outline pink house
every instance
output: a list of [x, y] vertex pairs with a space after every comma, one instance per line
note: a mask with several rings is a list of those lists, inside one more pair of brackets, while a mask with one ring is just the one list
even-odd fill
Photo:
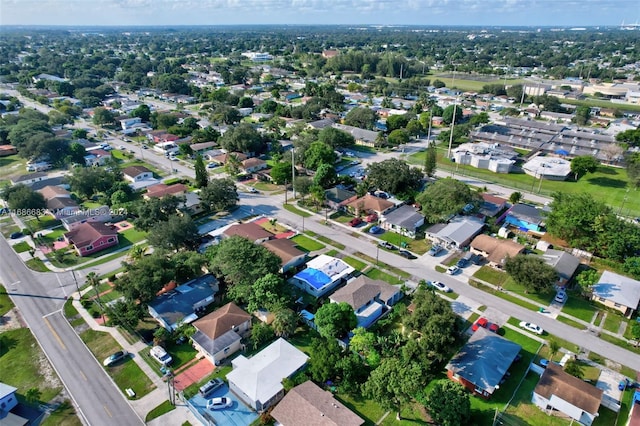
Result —
[[74, 245], [79, 256], [85, 256], [108, 248], [118, 244], [118, 234], [116, 230], [100, 222], [85, 222], [64, 235], [65, 240], [70, 244]]

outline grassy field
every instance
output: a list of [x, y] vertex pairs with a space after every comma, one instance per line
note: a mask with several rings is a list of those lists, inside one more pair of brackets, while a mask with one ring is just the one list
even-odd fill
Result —
[[[481, 81], [473, 79], [468, 79], [466, 75], [459, 73], [455, 75], [455, 79], [449, 77], [450, 73], [445, 74], [435, 75], [430, 76], [432, 82], [437, 79], [445, 83], [447, 88], [456, 88], [465, 91], [474, 91], [481, 92], [484, 86], [488, 84], [505, 84], [505, 79], [496, 77], [486, 76], [487, 77], [477, 76], [486, 79], [490, 81]], [[522, 84], [525, 81], [521, 79], [506, 79], [506, 85]]]
[[159, 405], [153, 409], [147, 414], [145, 418], [145, 422], [148, 422], [161, 416], [177, 408], [171, 404], [169, 400], [166, 400]]
[[31, 388], [37, 388], [41, 393], [40, 402], [48, 402], [59, 393], [62, 387], [36, 341], [28, 328], [20, 328], [6, 331], [0, 334], [1, 343], [0, 348], [0, 381], [18, 388], [18, 394], [23, 395]]
[[298, 235], [290, 239], [294, 242], [303, 250], [309, 252], [313, 251], [320, 250], [326, 247], [326, 246], [304, 235]]
[[364, 270], [367, 265], [363, 262], [359, 260], [349, 256], [346, 256], [342, 258], [342, 260], [357, 270], [361, 271]]
[[[183, 344], [179, 345], [169, 341], [167, 344], [163, 345], [174, 360], [170, 366], [172, 370], [176, 370], [194, 359], [197, 353], [197, 352], [190, 344]], [[151, 357], [150, 352], [150, 346], [139, 353], [158, 375], [162, 376], [163, 374], [160, 369], [160, 365], [157, 360]]]
[[408, 250], [420, 255], [425, 253], [431, 248], [431, 243], [427, 239], [423, 238], [419, 239], [412, 239], [408, 237], [398, 234], [394, 232], [386, 232], [378, 236], [378, 238], [400, 247], [404, 243]]
[[568, 294], [568, 298], [563, 307], [562, 310], [563, 313], [570, 315], [587, 322], [590, 322], [597, 311], [596, 307], [588, 300], [578, 294], [569, 292]]
[[364, 274], [371, 279], [378, 279], [389, 283], [395, 285], [403, 284], [405, 280], [402, 280], [388, 273], [382, 271], [376, 268], [372, 268]]
[[15, 306], [8, 295], [4, 286], [0, 285], [0, 316], [4, 315]]
[[283, 204], [283, 208], [299, 216], [304, 217], [306, 218], [311, 216], [311, 214], [301, 210], [290, 204]]
[[621, 321], [622, 323], [622, 318], [618, 315], [615, 314], [611, 312], [608, 312], [604, 320], [604, 324], [603, 327], [604, 329], [612, 332], [617, 333], [620, 327]]
[[[112, 378], [124, 394], [124, 389], [131, 388], [136, 394], [136, 399], [140, 398], [152, 391], [155, 387], [148, 377], [132, 359], [128, 358], [127, 360], [115, 366], [106, 368], [107, 372]], [[120, 346], [110, 334], [89, 329], [79, 335], [89, 348], [99, 362], [115, 352], [122, 349]]]
[[25, 262], [26, 266], [35, 271], [40, 272], [49, 272], [49, 270], [40, 258], [34, 258], [30, 259]]

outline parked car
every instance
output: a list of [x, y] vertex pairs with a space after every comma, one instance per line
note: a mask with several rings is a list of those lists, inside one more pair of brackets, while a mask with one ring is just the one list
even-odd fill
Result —
[[386, 241], [381, 241], [379, 244], [379, 246], [389, 250], [394, 250], [398, 248], [394, 245]]
[[217, 410], [227, 408], [231, 406], [233, 401], [229, 398], [225, 397], [220, 397], [218, 398], [214, 398], [207, 401], [207, 409], [212, 410]]
[[119, 150], [123, 150], [123, 152], [126, 148], [122, 145], [119, 145], [118, 148]]
[[378, 219], [378, 218], [377, 214], [373, 213], [375, 214], [371, 214], [366, 217], [365, 220], [367, 223], [371, 223], [377, 221]]
[[449, 287], [442, 283], [438, 281], [429, 281], [428, 284], [443, 292], [448, 293], [453, 291], [449, 288]]
[[10, 239], [17, 239], [22, 237], [23, 235], [23, 233], [18, 231], [19, 232], [14, 232], [10, 234]]
[[141, 145], [142, 149], [146, 149], [145, 150], [149, 148], [148, 145], [144, 144]]
[[214, 168], [218, 167], [219, 165], [217, 163], [211, 162], [207, 164], [207, 168], [213, 169]]
[[454, 275], [460, 272], [460, 268], [458, 266], [454, 265], [453, 265], [448, 268], [447, 267], [446, 273], [450, 275]]
[[379, 234], [384, 232], [384, 231], [381, 227], [377, 226], [374, 226], [370, 228], [368, 232], [371, 234]]
[[427, 253], [428, 255], [432, 256], [436, 256], [444, 249], [439, 245], [435, 244], [434, 243]]
[[129, 354], [126, 350], [122, 350], [117, 352], [116, 352], [108, 357], [103, 361], [103, 366], [108, 367], [112, 366], [120, 362], [126, 358]]
[[541, 335], [543, 334], [543, 329], [537, 325], [529, 322], [522, 321], [519, 324], [520, 327], [528, 331], [536, 334]]
[[458, 260], [456, 264], [459, 268], [463, 268], [467, 266], [472, 260], [474, 256], [471, 252], [467, 252]]
[[560, 303], [564, 303], [565, 300], [567, 295], [566, 296], [566, 292], [563, 290], [559, 290], [554, 299], [555, 302]]
[[480, 317], [472, 326], [472, 331], [474, 332], [478, 330], [478, 328], [483, 327], [481, 328], [486, 328], [488, 324], [488, 322], [487, 318], [483, 317]]
[[411, 260], [416, 259], [417, 259], [417, 256], [414, 255], [410, 252], [406, 250], [402, 249], [400, 250], [399, 250], [398, 254], [401, 255], [401, 256]]
[[348, 222], [348, 224], [349, 226], [354, 227], [362, 223], [363, 222], [361, 218], [357, 217], [352, 219]]
[[488, 328], [490, 332], [497, 333], [499, 329], [499, 326], [495, 323], [491, 323]]
[[222, 379], [218, 378], [214, 378], [199, 388], [199, 393], [201, 396], [206, 398], [209, 395], [216, 390], [220, 388], [224, 385], [224, 381]]
[[151, 349], [150, 354], [151, 356], [163, 365], [167, 365], [171, 364], [173, 360], [172, 358], [163, 347], [159, 346], [155, 346]]

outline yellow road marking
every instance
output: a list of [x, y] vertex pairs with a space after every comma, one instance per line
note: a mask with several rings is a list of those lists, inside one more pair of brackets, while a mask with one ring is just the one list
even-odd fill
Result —
[[79, 369], [79, 372], [85, 381], [87, 381], [87, 377], [86, 376], [81, 369], [80, 371]]
[[47, 326], [50, 330], [53, 335], [56, 339], [61, 347], [65, 350], [66, 350], [66, 346], [65, 346], [57, 332], [54, 330], [51, 324], [47, 318], [45, 318], [47, 317], [43, 318]]
[[112, 415], [106, 406], [107, 405], [103, 406], [104, 409], [109, 416], [110, 417], [112, 417]]

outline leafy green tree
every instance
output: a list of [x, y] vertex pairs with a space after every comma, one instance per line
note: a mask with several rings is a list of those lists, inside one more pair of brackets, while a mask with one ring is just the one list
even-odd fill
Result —
[[82, 197], [89, 198], [96, 194], [108, 191], [111, 188], [120, 180], [121, 175], [118, 169], [110, 171], [105, 168], [95, 167], [78, 167], [73, 169], [71, 175], [67, 176], [67, 180], [72, 190]]
[[561, 347], [557, 340], [553, 339], [548, 340], [549, 358], [552, 360], [554, 357], [559, 351]]
[[460, 426], [468, 424], [471, 414], [471, 407], [469, 394], [464, 387], [457, 383], [447, 380], [439, 380], [430, 390], [426, 398], [426, 406], [432, 419], [438, 424], [444, 426]]
[[640, 127], [635, 129], [631, 129], [621, 132], [616, 135], [616, 141], [622, 143], [627, 144], [630, 146], [640, 146]]
[[317, 310], [315, 320], [319, 333], [324, 337], [329, 338], [343, 337], [351, 330], [357, 326], [357, 319], [353, 310], [350, 305], [344, 302], [339, 303], [326, 303]]
[[258, 278], [252, 285], [252, 290], [247, 299], [247, 310], [250, 312], [254, 312], [260, 309], [265, 309], [270, 312], [285, 303], [283, 296], [285, 294], [283, 278], [279, 275], [270, 273]]
[[404, 129], [396, 129], [391, 131], [387, 138], [388, 145], [397, 146], [402, 145], [408, 143], [410, 139], [408, 132]]
[[387, 124], [387, 131], [391, 134], [394, 130], [403, 129], [407, 126], [410, 120], [410, 116], [406, 114], [401, 115], [390, 115], [387, 119], [386, 126]]
[[451, 124], [454, 119], [454, 109], [455, 111], [455, 123], [459, 123], [462, 118], [462, 107], [454, 105], [448, 105], [443, 111], [442, 115], [443, 123], [447, 125]]
[[267, 147], [265, 142], [257, 131], [249, 123], [241, 123], [238, 126], [228, 129], [219, 140], [220, 145], [229, 152], [235, 152], [252, 153], [256, 154], [265, 152]]
[[585, 105], [581, 105], [576, 108], [575, 114], [573, 120], [576, 124], [583, 126], [587, 124], [589, 121], [591, 115], [590, 108], [590, 107]]
[[298, 324], [299, 317], [297, 313], [291, 309], [285, 307], [281, 307], [275, 311], [274, 315], [274, 319], [271, 325], [273, 329], [276, 336], [286, 338], [294, 334], [297, 328]]
[[258, 322], [252, 327], [251, 332], [250, 340], [251, 346], [253, 350], [257, 350], [260, 346], [272, 339], [274, 335], [274, 331], [270, 325], [260, 322]]
[[586, 295], [590, 293], [590, 287], [596, 284], [599, 278], [599, 272], [595, 269], [588, 269], [582, 271], [576, 275], [576, 281], [580, 288], [583, 295]]
[[[133, 331], [138, 324], [140, 319], [144, 317], [144, 312], [140, 309], [140, 305], [133, 301], [129, 300], [119, 300], [109, 307], [109, 321], [110, 325], [121, 326]], [[159, 329], [165, 330], [163, 327]]]
[[336, 365], [342, 357], [342, 350], [334, 338], [313, 338], [309, 350], [309, 363], [308, 370], [315, 381], [322, 383], [330, 379], [335, 378], [336, 372]]
[[169, 216], [168, 221], [155, 224], [151, 229], [147, 238], [149, 243], [154, 247], [169, 250], [177, 250], [184, 247], [193, 247], [199, 236], [198, 229], [190, 215], [179, 215], [175, 214]]
[[637, 341], [640, 340], [640, 322], [636, 321], [635, 321], [630, 324], [631, 335], [632, 339]]
[[437, 166], [437, 154], [436, 147], [434, 142], [430, 142], [426, 152], [425, 158], [424, 169], [424, 174], [429, 177], [433, 177], [435, 174]]
[[271, 171], [271, 176], [275, 184], [280, 185], [284, 184], [285, 182], [292, 183], [292, 167], [291, 162], [278, 162], [272, 166]]
[[151, 114], [151, 111], [149, 106], [145, 104], [142, 104], [130, 112], [130, 116], [133, 117], [139, 117], [144, 122], [149, 122]]
[[323, 188], [327, 188], [333, 185], [337, 178], [337, 174], [335, 169], [332, 164], [323, 163], [318, 166], [315, 174], [313, 178], [313, 185], [319, 186]]
[[204, 255], [195, 251], [183, 250], [171, 255], [171, 259], [175, 276], [175, 280], [179, 282], [185, 282], [196, 278], [200, 276], [204, 273], [203, 267], [207, 264], [208, 259]]
[[625, 156], [625, 161], [627, 173], [631, 184], [637, 188], [640, 187], [640, 152], [633, 152], [635, 153], [630, 153]]
[[396, 358], [385, 358], [377, 368], [372, 371], [368, 379], [363, 386], [363, 394], [367, 397], [372, 399], [379, 404], [385, 409], [390, 410], [396, 410], [396, 418], [400, 420], [400, 412], [402, 405], [407, 403], [412, 400], [424, 384], [424, 377], [422, 368], [418, 362], [413, 362], [405, 363], [401, 360]]
[[75, 139], [85, 139], [87, 136], [88, 135], [88, 131], [84, 129], [77, 128], [72, 131], [72, 138]]
[[111, 111], [101, 107], [99, 107], [94, 109], [93, 123], [97, 125], [109, 125], [115, 123], [115, 115]]
[[[223, 240], [217, 245], [209, 247], [205, 253], [209, 259], [209, 268], [219, 276], [223, 277], [229, 287], [227, 291], [230, 298], [241, 303], [248, 300], [254, 283], [260, 278], [270, 274], [277, 274], [281, 266], [281, 259], [261, 245], [257, 245], [245, 238], [238, 236], [234, 236]], [[251, 268], [246, 267], [251, 264]]]
[[15, 210], [23, 210], [32, 211], [34, 216], [38, 218], [46, 208], [46, 202], [42, 194], [23, 184], [18, 184], [13, 186], [6, 186], [2, 192], [2, 197], [7, 203], [10, 209]]
[[177, 209], [181, 201], [180, 199], [174, 196], [164, 196], [166, 197], [158, 198], [154, 197], [140, 202], [133, 207], [137, 217], [134, 220], [134, 225], [141, 230], [148, 231], [157, 224], [168, 221], [170, 217], [176, 215]]
[[597, 161], [595, 157], [588, 155], [580, 156], [574, 157], [571, 161], [570, 165], [571, 171], [574, 175], [574, 180], [578, 181], [578, 178], [588, 173], [594, 173], [597, 169], [599, 165], [598, 159]]
[[87, 154], [85, 147], [81, 144], [77, 142], [72, 142], [69, 146], [69, 161], [77, 164], [84, 165], [85, 163], [84, 158]]
[[469, 121], [471, 125], [476, 126], [480, 125], [481, 124], [489, 123], [490, 120], [487, 112], [481, 112], [481, 113], [473, 115]]
[[420, 186], [423, 176], [422, 171], [415, 167], [410, 167], [406, 161], [393, 158], [379, 162], [369, 164], [367, 172], [367, 181], [371, 186], [403, 198], [410, 198]]
[[519, 203], [522, 199], [523, 196], [521, 192], [516, 191], [512, 193], [511, 193], [509, 197], [509, 201], [513, 204], [515, 204]]
[[334, 164], [336, 160], [336, 155], [333, 149], [328, 145], [322, 142], [312, 142], [305, 152], [304, 157], [304, 166], [308, 169], [315, 170], [322, 164]]
[[553, 267], [545, 263], [543, 259], [536, 256], [519, 255], [507, 259], [505, 263], [505, 270], [514, 280], [518, 284], [524, 286], [526, 292], [543, 293], [550, 291], [558, 279], [558, 274]]
[[209, 182], [209, 177], [204, 163], [203, 158], [199, 153], [196, 157], [194, 165], [195, 173], [195, 179], [196, 187], [201, 188], [206, 187]]
[[564, 371], [569, 374], [580, 379], [584, 379], [584, 369], [581, 363], [580, 364], [577, 360], [571, 359], [570, 359], [565, 363], [564, 367]]
[[416, 200], [422, 207], [422, 211], [430, 223], [435, 223], [439, 221], [445, 220], [452, 215], [459, 213], [466, 205], [471, 204], [478, 208], [480, 204], [481, 196], [476, 192], [471, 190], [469, 186], [463, 182], [450, 178], [440, 179], [430, 185], [423, 192], [416, 196]]
[[139, 302], [144, 306], [154, 299], [158, 291], [175, 277], [173, 266], [171, 260], [166, 256], [158, 251], [148, 256], [143, 257], [134, 263], [125, 263], [125, 274], [116, 280], [116, 289], [123, 294], [128, 301]]
[[223, 179], [213, 179], [201, 190], [200, 195], [202, 205], [213, 212], [226, 211], [237, 205], [239, 200], [236, 186], [234, 181], [228, 177]]
[[326, 144], [335, 150], [335, 149], [344, 148], [351, 146], [356, 142], [353, 136], [346, 132], [333, 127], [326, 127], [318, 133], [318, 140]]
[[28, 404], [32, 405], [36, 405], [39, 401], [42, 396], [42, 392], [36, 387], [33, 387], [28, 389], [25, 393], [25, 399]]
[[406, 132], [407, 130], [408, 134], [416, 137], [420, 135], [420, 133], [424, 130], [422, 125], [420, 121], [417, 119], [412, 119], [407, 123], [406, 128]]
[[623, 267], [623, 271], [637, 279], [640, 279], [640, 256], [634, 256], [632, 257], [628, 257], [624, 260]]
[[357, 107], [348, 112], [345, 118], [344, 123], [347, 125], [370, 130], [373, 129], [377, 118], [376, 112], [369, 108]]
[[310, 177], [306, 176], [297, 176], [294, 180], [294, 188], [300, 195], [304, 199], [311, 191], [311, 189], [314, 185], [313, 181]]

